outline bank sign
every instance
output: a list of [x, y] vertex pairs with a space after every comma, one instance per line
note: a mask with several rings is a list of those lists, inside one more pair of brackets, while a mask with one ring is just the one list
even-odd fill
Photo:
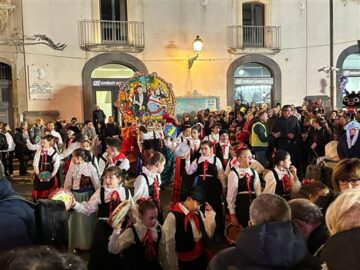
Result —
[[237, 85], [273, 85], [273, 78], [235, 78], [234, 80], [234, 84]]
[[92, 79], [92, 86], [95, 87], [117, 87], [121, 84], [123, 83], [128, 79], [123, 80], [119, 79]]

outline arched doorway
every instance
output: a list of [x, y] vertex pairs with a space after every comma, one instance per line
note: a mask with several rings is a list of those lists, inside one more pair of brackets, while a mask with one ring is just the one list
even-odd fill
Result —
[[[343, 74], [348, 78], [348, 82], [346, 85], [346, 89], [349, 91], [353, 91], [357, 92], [360, 91], [360, 45], [355, 45], [346, 49], [339, 55], [336, 67], [342, 71], [337, 73], [336, 85], [337, 85], [336, 89], [339, 89], [339, 79]], [[336, 100], [336, 107], [342, 107], [342, 100], [343, 96], [341, 91], [337, 91]]]
[[118, 122], [118, 114], [117, 109], [114, 105], [118, 95], [118, 84], [126, 81], [134, 75], [134, 70], [126, 66], [118, 64], [105, 64], [93, 70], [91, 75], [92, 83], [93, 94], [95, 98], [95, 102], [104, 112], [106, 116], [113, 116], [116, 122]]
[[235, 99], [240, 98], [249, 103], [255, 101], [258, 105], [264, 102], [273, 107], [276, 103], [281, 102], [281, 72], [277, 63], [273, 60], [267, 57], [260, 55], [246, 55], [235, 60], [230, 66], [227, 73], [227, 104], [233, 107]]
[[12, 77], [11, 66], [0, 62], [0, 122], [6, 123], [10, 123], [12, 122], [11, 115], [12, 117], [10, 110], [12, 98]]
[[[95, 56], [86, 63], [83, 70], [83, 92], [84, 120], [92, 119], [92, 112], [97, 101], [101, 101], [107, 104], [108, 111], [111, 105], [112, 115], [117, 116], [116, 111], [114, 111], [113, 102], [116, 98], [117, 88], [116, 83], [123, 81], [132, 76], [134, 72], [139, 72], [143, 74], [148, 74], [146, 66], [138, 59], [134, 56], [119, 52], [114, 52], [110, 53], [106, 53]], [[106, 76], [106, 78], [100, 78], [105, 80], [99, 80], [100, 76]], [[97, 91], [104, 92], [97, 94]]]

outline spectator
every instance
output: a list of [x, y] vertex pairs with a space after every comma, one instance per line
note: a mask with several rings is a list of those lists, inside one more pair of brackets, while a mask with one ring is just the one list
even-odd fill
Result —
[[327, 269], [335, 270], [352, 269], [359, 269], [360, 261], [359, 251], [360, 247], [360, 190], [349, 190], [340, 195], [328, 209], [326, 216], [326, 223], [331, 235], [331, 236], [325, 244], [322, 251], [321, 256], [324, 260], [327, 266]]
[[301, 132], [299, 120], [295, 116], [291, 115], [291, 105], [285, 105], [282, 109], [282, 116], [277, 118], [272, 131], [275, 138], [276, 138], [275, 143], [275, 147], [279, 150], [284, 150], [289, 152], [295, 166], [295, 167], [299, 168], [299, 152], [298, 154], [299, 149], [298, 145], [300, 141]]
[[[28, 203], [20, 199], [11, 199], [11, 197], [17, 196], [10, 183], [5, 177], [4, 172], [4, 168], [0, 162], [0, 232], [0, 250], [11, 249], [11, 248], [31, 246], [36, 242], [36, 229], [34, 211]], [[5, 269], [1, 265], [0, 269]]]
[[266, 150], [269, 144], [268, 143], [268, 138], [265, 125], [268, 119], [268, 115], [266, 111], [261, 111], [258, 117], [258, 121], [255, 122], [252, 127], [251, 140], [251, 142], [256, 159], [257, 160], [264, 166], [266, 165]]
[[291, 223], [291, 213], [289, 205], [284, 199], [277, 195], [271, 194], [262, 194], [254, 200], [250, 207], [250, 226], [243, 231], [239, 236], [235, 247], [226, 249], [219, 252], [210, 263], [208, 270], [239, 269], [237, 270], [250, 269], [277, 269], [321, 269], [320, 262], [308, 253], [305, 238], [295, 224]]
[[101, 124], [105, 123], [106, 116], [103, 110], [100, 109], [99, 105], [95, 105], [95, 110], [93, 112], [93, 125], [94, 123], [95, 127], [98, 127], [98, 123], [99, 125], [101, 122]]
[[111, 137], [114, 138], [119, 138], [120, 132], [120, 130], [118, 126], [114, 121], [113, 117], [111, 116], [108, 117], [108, 122], [105, 126], [105, 133], [107, 138]]
[[85, 122], [85, 126], [83, 127], [82, 134], [87, 136], [91, 141], [95, 138], [96, 134], [96, 131], [92, 121], [90, 120], [86, 120]]
[[326, 227], [323, 215], [321, 211], [318, 206], [306, 199], [296, 199], [289, 201], [289, 203], [291, 210], [292, 220], [300, 229], [303, 233], [306, 239], [308, 248], [311, 254], [315, 254], [319, 249], [326, 241], [329, 237], [329, 233]]
[[44, 126], [44, 122], [42, 118], [38, 118], [35, 120], [35, 124], [31, 127], [30, 132], [30, 139], [31, 143], [36, 144], [37, 144], [40, 142], [43, 135]]
[[23, 249], [12, 250], [5, 253], [0, 256], [0, 269], [5, 270], [21, 269], [24, 270], [54, 270], [52, 269], [61, 270], [86, 270], [86, 267], [83, 262], [81, 258], [71, 254], [65, 253], [63, 254], [59, 252], [48, 247], [38, 246], [40, 247], [34, 247]]
[[359, 133], [360, 125], [359, 123], [355, 121], [351, 121], [351, 122], [347, 124], [344, 128], [347, 132], [339, 138], [339, 142], [337, 148], [338, 154], [341, 159], [348, 158], [359, 158], [360, 156], [360, 140]]
[[332, 180], [333, 190], [336, 192], [342, 192], [348, 189], [360, 189], [360, 160], [356, 158], [347, 158], [340, 161], [335, 167], [332, 176]]
[[26, 141], [29, 137], [27, 129], [28, 129], [28, 125], [26, 121], [25, 121], [21, 123], [19, 128], [17, 128], [14, 137], [14, 141], [16, 145], [15, 148], [15, 154], [19, 161], [19, 172], [20, 176], [29, 176], [29, 174], [27, 171], [27, 162], [29, 158], [28, 150], [26, 145]]
[[5, 123], [4, 122], [1, 126], [1, 130], [2, 132], [6, 137], [8, 148], [6, 151], [2, 152], [2, 161], [4, 166], [5, 176], [8, 177], [8, 176], [12, 177], [13, 173], [13, 159], [15, 147], [15, 144], [12, 136], [10, 133], [11, 130], [9, 125]]

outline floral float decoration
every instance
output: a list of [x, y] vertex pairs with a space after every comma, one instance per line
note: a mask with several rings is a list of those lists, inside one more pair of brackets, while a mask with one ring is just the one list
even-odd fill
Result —
[[118, 97], [115, 105], [121, 113], [125, 122], [138, 123], [143, 123], [149, 121], [160, 121], [163, 119], [163, 115], [174, 115], [175, 109], [175, 96], [172, 88], [172, 84], [168, 83], [162, 78], [157, 75], [157, 73], [152, 73], [148, 75], [144, 75], [139, 73], [135, 73], [134, 76], [124, 83], [120, 84], [119, 87]]

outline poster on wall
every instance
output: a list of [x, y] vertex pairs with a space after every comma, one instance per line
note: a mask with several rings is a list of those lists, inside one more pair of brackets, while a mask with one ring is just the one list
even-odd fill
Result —
[[32, 64], [28, 65], [29, 93], [29, 100], [48, 99], [53, 99], [54, 97], [53, 87], [52, 80], [52, 73], [49, 65], [36, 65]]
[[198, 97], [177, 97], [176, 100], [176, 114], [179, 118], [184, 112], [192, 113], [196, 113], [197, 111], [207, 109], [207, 108], [211, 111], [219, 110], [219, 97], [215, 96], [202, 96]]

